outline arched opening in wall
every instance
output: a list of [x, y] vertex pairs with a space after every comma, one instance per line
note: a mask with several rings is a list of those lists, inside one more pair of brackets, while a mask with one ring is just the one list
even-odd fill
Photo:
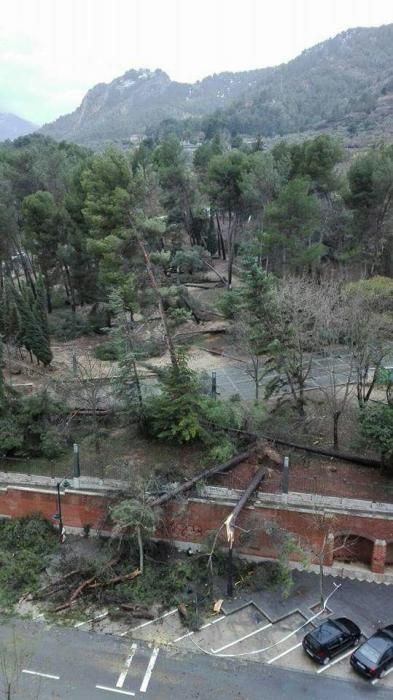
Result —
[[374, 542], [368, 539], [354, 534], [341, 534], [335, 536], [334, 541], [334, 552], [333, 550], [334, 561], [349, 563], [359, 562], [370, 565], [372, 557]]
[[385, 564], [388, 565], [393, 565], [393, 541], [387, 544], [386, 553], [386, 557]]

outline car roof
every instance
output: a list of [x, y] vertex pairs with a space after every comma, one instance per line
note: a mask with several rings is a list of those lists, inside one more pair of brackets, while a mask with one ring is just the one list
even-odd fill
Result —
[[332, 639], [339, 634], [342, 630], [340, 626], [336, 624], [336, 620], [327, 619], [322, 622], [318, 627], [310, 631], [309, 635], [319, 642], [324, 643]]
[[393, 624], [385, 627], [380, 630], [378, 630], [382, 632], [389, 637], [391, 637], [393, 642]]

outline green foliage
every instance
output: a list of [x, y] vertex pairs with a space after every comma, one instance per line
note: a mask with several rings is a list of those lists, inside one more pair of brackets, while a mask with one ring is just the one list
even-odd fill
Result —
[[3, 455], [11, 454], [16, 450], [22, 448], [23, 444], [23, 436], [19, 429], [19, 424], [16, 416], [9, 414], [0, 416], [0, 453]]
[[173, 308], [169, 310], [168, 316], [173, 325], [175, 326], [179, 325], [188, 321], [193, 317], [191, 311], [185, 308]]
[[215, 401], [205, 396], [203, 383], [197, 373], [188, 367], [185, 356], [180, 354], [178, 358], [178, 370], [170, 366], [160, 371], [160, 394], [149, 397], [145, 404], [147, 427], [151, 435], [160, 439], [180, 443], [188, 442], [199, 439], [209, 444], [216, 436], [217, 431], [224, 431], [228, 428], [238, 427], [238, 417], [233, 407], [229, 402]]
[[208, 173], [208, 187], [211, 200], [216, 207], [221, 210], [233, 214], [240, 214], [243, 208], [243, 188], [242, 190], [243, 179], [250, 168], [250, 163], [248, 157], [240, 151], [234, 150], [227, 153], [213, 157], [209, 164]]
[[41, 574], [49, 562], [49, 557], [56, 547], [58, 539], [51, 525], [37, 515], [24, 518], [0, 521], [0, 600], [2, 604], [9, 604], [15, 602], [25, 590], [32, 591], [38, 586]]
[[74, 339], [84, 335], [90, 335], [94, 333], [94, 325], [89, 319], [76, 313], [75, 314], [71, 313], [70, 309], [66, 309], [62, 310], [57, 310], [52, 313], [49, 319], [49, 330], [51, 336], [60, 341], [66, 341]]
[[315, 232], [318, 220], [319, 207], [317, 198], [310, 190], [310, 181], [306, 178], [296, 177], [283, 188], [277, 198], [266, 209], [267, 250], [276, 251], [281, 258], [281, 269], [284, 273], [288, 268], [294, 270], [299, 269], [304, 263], [304, 258], [306, 254], [309, 259], [318, 258], [320, 254], [319, 244], [312, 239]]
[[96, 358], [102, 361], [110, 361], [114, 362], [120, 359], [120, 351], [118, 343], [114, 340], [108, 340], [95, 347], [94, 353]]
[[353, 240], [361, 244], [361, 259], [367, 263], [369, 271], [374, 274], [376, 270], [387, 271], [390, 275], [392, 270], [390, 260], [392, 252], [392, 243], [389, 235], [392, 212], [393, 170], [393, 146], [381, 146], [365, 153], [354, 160], [348, 173], [349, 189], [348, 202], [353, 212]]
[[203, 260], [205, 253], [204, 249], [199, 246], [194, 246], [190, 249], [178, 250], [175, 254], [172, 261], [173, 266], [182, 273], [192, 274], [199, 271], [203, 270], [205, 266]]
[[208, 463], [214, 464], [223, 464], [233, 457], [236, 452], [236, 447], [234, 443], [230, 439], [225, 437], [221, 437], [213, 447], [211, 447], [208, 453], [207, 458]]
[[238, 429], [240, 426], [240, 419], [233, 402], [222, 400], [218, 401], [209, 397], [204, 397], [202, 405], [204, 423], [213, 425], [212, 426], [221, 430], [232, 429]]
[[233, 319], [240, 309], [241, 298], [239, 290], [234, 289], [224, 291], [222, 295], [218, 298], [217, 305], [219, 311], [228, 319]]
[[110, 508], [110, 513], [111, 519], [115, 525], [115, 532], [120, 533], [132, 532], [138, 527], [147, 534], [152, 534], [155, 528], [156, 520], [154, 511], [145, 503], [136, 499], [128, 499], [122, 501]]
[[339, 183], [335, 169], [336, 166], [343, 156], [342, 150], [338, 143], [330, 136], [326, 134], [322, 134], [311, 140], [306, 140], [300, 145], [294, 145], [291, 149], [292, 171], [291, 176], [310, 177], [316, 191], [323, 193], [330, 192], [338, 188]]
[[391, 405], [382, 403], [378, 404], [368, 405], [360, 411], [359, 416], [360, 427], [362, 435], [367, 439], [368, 443], [380, 452], [383, 461], [391, 470], [393, 467], [393, 409]]
[[61, 415], [64, 409], [59, 403], [50, 398], [46, 391], [26, 397], [13, 398], [7, 402], [6, 411], [0, 418], [0, 451], [5, 455], [43, 456], [50, 458], [58, 456], [62, 451], [63, 447], [61, 438], [56, 431], [54, 425], [55, 418]]

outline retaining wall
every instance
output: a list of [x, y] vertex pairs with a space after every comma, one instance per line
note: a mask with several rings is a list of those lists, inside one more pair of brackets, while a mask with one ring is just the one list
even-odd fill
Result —
[[[374, 573], [383, 573], [387, 556], [391, 558], [393, 538], [393, 505], [302, 494], [265, 494], [260, 491], [253, 503], [245, 508], [239, 516], [235, 547], [239, 553], [265, 558], [277, 558], [282, 532], [289, 532], [297, 537], [305, 553], [316, 561], [322, 550], [326, 566], [332, 566], [335, 560], [363, 560]], [[242, 492], [219, 487], [205, 487], [200, 497], [192, 497], [181, 502], [169, 502], [162, 510], [162, 517], [156, 537], [197, 545], [203, 544], [210, 533], [215, 533], [232, 510]], [[107, 517], [108, 505], [117, 492], [108, 493], [103, 490], [67, 489], [61, 492], [61, 504], [63, 521], [66, 529], [80, 531], [89, 524], [93, 532], [106, 532], [111, 529]], [[45, 488], [35, 485], [24, 486], [12, 484], [0, 487], [0, 516], [19, 517], [38, 512], [56, 524], [53, 517], [57, 510], [57, 493], [55, 488]], [[294, 551], [290, 556], [294, 561], [303, 557], [301, 551]], [[348, 549], [343, 550], [342, 541]], [[273, 530], [273, 535], [266, 533]]]

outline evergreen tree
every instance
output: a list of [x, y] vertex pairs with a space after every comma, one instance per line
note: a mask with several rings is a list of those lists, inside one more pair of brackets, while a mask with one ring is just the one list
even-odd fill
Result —
[[5, 407], [5, 385], [3, 371], [3, 352], [4, 348], [3, 343], [1, 336], [0, 337], [0, 413], [1, 415]]

